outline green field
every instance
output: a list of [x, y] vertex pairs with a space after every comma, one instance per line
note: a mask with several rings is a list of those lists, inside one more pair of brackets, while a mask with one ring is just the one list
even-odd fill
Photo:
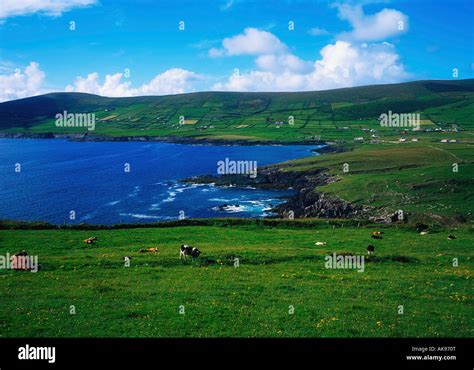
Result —
[[[473, 264], [472, 258], [473, 231], [467, 227], [451, 230], [440, 228], [432, 230], [428, 235], [419, 235], [412, 227], [386, 228], [382, 240], [372, 240], [370, 236], [375, 227], [353, 227], [336, 222], [311, 221], [266, 225], [248, 221], [237, 226], [224, 222], [208, 226], [144, 228], [109, 230], [0, 230], [0, 254], [26, 249], [33, 255], [38, 255], [41, 268], [37, 273], [0, 270], [0, 337], [110, 337], [424, 337], [472, 337], [474, 333], [472, 292]], [[365, 263], [365, 271], [325, 269], [324, 257], [332, 252], [361, 255], [369, 242], [376, 246], [375, 256]], [[181, 242], [198, 246], [204, 252], [197, 261], [180, 261], [178, 257]], [[139, 253], [140, 248], [159, 246], [160, 253]], [[98, 237], [98, 243], [91, 247], [81, 241], [93, 235]], [[122, 257], [132, 256], [131, 267], [125, 267]], [[326, 241], [326, 246], [315, 246], [316, 241]], [[447, 240], [447, 234], [454, 234], [457, 240]], [[453, 258], [458, 258], [459, 266], [453, 268]], [[238, 267], [233, 266], [236, 256], [240, 262]], [[71, 306], [75, 307], [75, 314], [70, 314]], [[180, 314], [180, 306], [184, 306], [184, 314]]]

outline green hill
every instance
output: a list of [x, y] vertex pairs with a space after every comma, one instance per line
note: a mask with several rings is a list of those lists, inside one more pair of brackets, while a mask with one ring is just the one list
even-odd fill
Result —
[[[74, 133], [87, 132], [86, 128], [56, 127], [54, 115], [65, 110], [71, 113], [95, 113], [98, 122], [95, 131], [88, 134], [116, 136], [169, 136], [239, 140], [269, 140], [285, 142], [299, 142], [313, 140], [345, 140], [362, 136], [370, 129], [377, 130], [378, 134], [387, 137], [398, 135], [398, 130], [391, 128], [381, 128], [377, 117], [389, 111], [400, 113], [421, 113], [422, 129], [432, 130], [456, 125], [462, 130], [474, 130], [474, 79], [450, 81], [418, 81], [399, 84], [366, 86], [314, 92], [260, 93], [220, 92], [202, 92], [176, 95], [116, 98], [110, 98], [80, 93], [55, 93], [7, 102], [0, 104], [0, 132], [58, 133]], [[291, 116], [295, 124], [288, 124]]]

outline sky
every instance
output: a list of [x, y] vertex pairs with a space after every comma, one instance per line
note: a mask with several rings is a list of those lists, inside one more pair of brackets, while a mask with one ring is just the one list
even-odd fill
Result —
[[474, 78], [474, 0], [344, 0], [336, 1], [314, 0], [210, 0], [206, 1], [160, 0], [2, 0], [0, 7], [0, 101], [7, 101], [51, 92], [86, 92], [106, 96], [161, 95], [200, 91], [304, 91], [429, 79], [461, 79]]

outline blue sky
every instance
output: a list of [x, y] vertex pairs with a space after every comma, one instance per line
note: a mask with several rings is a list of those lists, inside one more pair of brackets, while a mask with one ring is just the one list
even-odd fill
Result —
[[[306, 0], [254, 1], [238, 0], [186, 1], [32, 0], [4, 0], [0, 14], [0, 100], [5, 101], [52, 91], [81, 91], [111, 96], [152, 95], [208, 90], [275, 91], [318, 90], [341, 87], [422, 79], [472, 78], [474, 73], [473, 31], [474, 5], [473, 0], [339, 1]], [[179, 29], [179, 21], [184, 21], [184, 30]], [[71, 22], [75, 22], [75, 30], [70, 29]], [[457, 69], [458, 76], [453, 75], [453, 69]], [[289, 22], [294, 22], [293, 30]]]

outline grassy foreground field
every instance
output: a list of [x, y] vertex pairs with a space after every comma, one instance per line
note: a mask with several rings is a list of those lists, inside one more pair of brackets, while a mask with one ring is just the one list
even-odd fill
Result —
[[[473, 269], [472, 250], [474, 235], [471, 227], [463, 226], [458, 229], [437, 229], [424, 236], [407, 226], [387, 227], [382, 240], [371, 240], [370, 235], [376, 228], [351, 226], [325, 221], [295, 221], [293, 228], [285, 222], [272, 227], [250, 220], [240, 225], [193, 226], [104, 230], [0, 230], [0, 255], [25, 249], [32, 255], [38, 255], [41, 269], [36, 273], [0, 269], [0, 337], [308, 337], [470, 337], [474, 336], [472, 288]], [[374, 244], [377, 252], [370, 262], [366, 261], [364, 271], [325, 268], [324, 257], [332, 252], [365, 255], [367, 244]], [[197, 246], [204, 252], [197, 261], [179, 261], [178, 254], [182, 242]], [[159, 254], [139, 253], [139, 249], [159, 245]], [[82, 240], [93, 235], [99, 238], [98, 244], [88, 247]], [[124, 267], [123, 256], [132, 256], [131, 267]], [[457, 240], [447, 240], [448, 234], [455, 234]], [[314, 246], [317, 241], [327, 242], [326, 246]], [[241, 265], [235, 267], [233, 261], [237, 256]], [[458, 267], [453, 266], [453, 258], [459, 259]], [[70, 314], [71, 306], [75, 307], [75, 314]]]

